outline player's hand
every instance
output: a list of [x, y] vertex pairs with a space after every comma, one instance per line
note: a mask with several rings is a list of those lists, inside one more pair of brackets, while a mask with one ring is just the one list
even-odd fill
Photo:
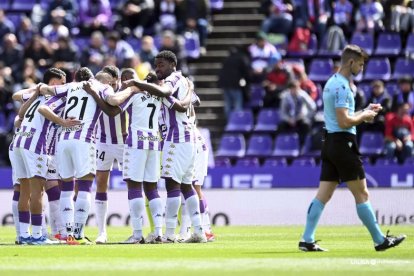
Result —
[[82, 124], [81, 123], [81, 121], [76, 119], [75, 117], [68, 117], [68, 118], [63, 120], [61, 125], [64, 127], [72, 127], [78, 125]]
[[372, 122], [375, 117], [377, 114], [376, 112], [372, 110], [367, 109], [363, 111], [363, 117], [365, 122]]
[[129, 80], [122, 82], [121, 89], [122, 90], [128, 88], [126, 87], [131, 87], [136, 86], [136, 82], [137, 84], [136, 80], [132, 79], [130, 80]]
[[378, 113], [378, 112], [382, 110], [382, 108], [381, 104], [376, 104], [370, 103], [368, 107], [366, 108], [369, 110], [371, 110]]
[[89, 94], [96, 93], [96, 91], [92, 88], [92, 84], [89, 82], [85, 82], [83, 85], [83, 90], [84, 90]]

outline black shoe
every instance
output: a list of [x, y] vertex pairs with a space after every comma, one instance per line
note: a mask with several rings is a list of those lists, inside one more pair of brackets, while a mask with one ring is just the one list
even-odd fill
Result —
[[329, 251], [326, 249], [324, 249], [320, 247], [317, 243], [319, 241], [310, 242], [310, 243], [302, 241], [300, 242], [299, 243], [299, 250], [307, 252], [315, 252], [320, 251], [318, 252]]
[[406, 237], [406, 235], [401, 235], [397, 237], [395, 236], [389, 235], [389, 231], [388, 230], [385, 239], [383, 243], [375, 246], [375, 250], [378, 251], [384, 251], [390, 248], [397, 246], [402, 242], [403, 242]]

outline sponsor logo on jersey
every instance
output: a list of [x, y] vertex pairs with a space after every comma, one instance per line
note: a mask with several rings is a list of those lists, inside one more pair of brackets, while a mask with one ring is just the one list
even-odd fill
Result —
[[65, 132], [71, 132], [78, 131], [82, 130], [83, 126], [83, 124], [79, 124], [81, 125], [78, 125], [70, 127], [62, 127], [62, 130], [60, 131]]

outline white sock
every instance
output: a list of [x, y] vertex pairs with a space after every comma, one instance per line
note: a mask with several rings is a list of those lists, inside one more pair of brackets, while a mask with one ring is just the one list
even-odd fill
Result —
[[106, 234], [106, 224], [108, 209], [108, 202], [106, 199], [105, 201], [99, 200], [95, 200], [95, 205], [96, 221], [98, 228], [99, 234], [97, 235]]
[[[43, 222], [42, 225], [38, 226], [34, 225], [32, 225], [32, 234], [33, 238], [37, 238], [35, 239], [42, 237], [40, 236], [44, 236], [43, 229]], [[46, 233], [47, 235], [47, 232]]]
[[49, 201], [49, 216], [50, 220], [51, 230], [52, 235], [55, 235], [59, 233], [64, 229], [61, 228], [64, 228], [63, 225], [59, 207], [60, 203], [59, 202], [60, 200]]
[[15, 227], [16, 235], [18, 238], [20, 235], [19, 226], [20, 228], [19, 218], [18, 205], [18, 201], [14, 201], [13, 199], [12, 204], [12, 210], [14, 223]]
[[184, 200], [182, 200], [181, 209], [181, 218], [180, 231], [180, 235], [185, 236], [183, 235], [187, 235], [190, 232], [191, 228], [191, 222], [187, 208], [187, 206]]
[[19, 222], [20, 236], [24, 238], [28, 238], [30, 235], [30, 223]]
[[166, 231], [165, 235], [168, 237], [173, 236], [175, 233], [175, 229], [177, 225], [177, 218], [179, 209], [181, 202], [181, 197], [179, 196], [177, 197], [171, 197], [167, 198], [166, 205]]
[[195, 194], [186, 199], [186, 202], [187, 208], [191, 222], [192, 225], [195, 233], [199, 233], [197, 234], [203, 233], [201, 224], [201, 220], [199, 202], [199, 198], [197, 194]]
[[150, 201], [149, 202], [149, 206], [153, 220], [155, 232], [155, 236], [162, 236], [163, 215], [163, 206], [161, 198], [155, 198]]
[[61, 191], [60, 202], [59, 202], [61, 217], [64, 225], [66, 229], [68, 235], [73, 235], [74, 217], [74, 208], [73, 195], [73, 191]]
[[210, 216], [208, 206], [205, 210], [205, 211], [202, 215], [202, 224], [203, 228], [206, 232], [211, 233], [211, 227]]
[[143, 213], [145, 209], [145, 203], [144, 198], [140, 197], [138, 198], [134, 198], [130, 200], [129, 201], [130, 215], [131, 225], [134, 233], [134, 237], [138, 239], [142, 238], [142, 225]]
[[88, 218], [89, 212], [91, 205], [91, 193], [89, 192], [83, 191], [79, 191], [77, 197], [75, 204], [75, 212], [74, 216], [75, 230], [75, 237], [78, 238], [83, 238], [84, 236], [84, 232], [83, 234], [84, 227]]

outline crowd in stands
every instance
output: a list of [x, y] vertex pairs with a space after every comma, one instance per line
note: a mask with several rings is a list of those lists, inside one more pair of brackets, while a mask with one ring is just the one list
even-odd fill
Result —
[[[243, 157], [249, 150], [252, 138], [256, 142], [257, 134], [263, 134], [263, 130], [256, 130], [262, 123], [264, 110], [278, 112], [276, 129], [270, 128], [275, 149], [267, 157], [275, 156], [278, 135], [294, 132], [298, 135], [299, 152], [303, 154], [307, 146], [307, 141], [311, 141], [311, 147], [320, 148], [320, 138], [323, 126], [323, 117], [322, 88], [329, 77], [338, 70], [340, 63], [340, 51], [347, 43], [358, 44], [370, 54], [370, 59], [366, 65], [365, 72], [356, 77], [351, 86], [355, 89], [356, 110], [361, 110], [370, 103], [381, 103], [383, 109], [373, 122], [360, 125], [358, 129], [359, 142], [363, 145], [372, 133], [380, 136], [381, 148], [369, 162], [375, 162], [377, 157], [386, 158], [401, 163], [413, 156], [414, 124], [414, 94], [413, 83], [414, 61], [414, 1], [397, 1], [309, 0], [305, 1], [283, 0], [263, 0], [261, 10], [266, 15], [255, 42], [246, 49], [239, 48], [236, 55], [226, 58], [219, 76], [219, 86], [223, 88], [228, 122], [226, 129], [228, 133], [242, 132], [247, 139], [244, 144], [246, 152], [236, 157]], [[252, 114], [252, 123], [250, 131], [234, 128], [233, 124], [240, 122], [248, 122]], [[223, 137], [218, 155], [227, 156], [221, 149], [229, 137]]]
[[87, 66], [95, 73], [106, 65], [115, 65], [120, 68], [133, 67], [142, 79], [153, 66], [153, 58], [161, 50], [172, 50], [179, 59], [178, 66], [184, 73], [188, 73], [187, 62], [188, 58], [196, 58], [205, 53], [206, 40], [210, 27], [210, 0], [40, 0], [7, 0], [0, 3], [0, 123], [1, 127], [0, 143], [2, 149], [0, 153], [0, 164], [8, 163], [7, 146], [10, 140], [16, 108], [11, 98], [13, 92], [39, 82], [42, 78], [42, 72], [51, 66], [61, 68], [68, 73], [68, 81], [71, 81], [71, 72], [82, 66]]

